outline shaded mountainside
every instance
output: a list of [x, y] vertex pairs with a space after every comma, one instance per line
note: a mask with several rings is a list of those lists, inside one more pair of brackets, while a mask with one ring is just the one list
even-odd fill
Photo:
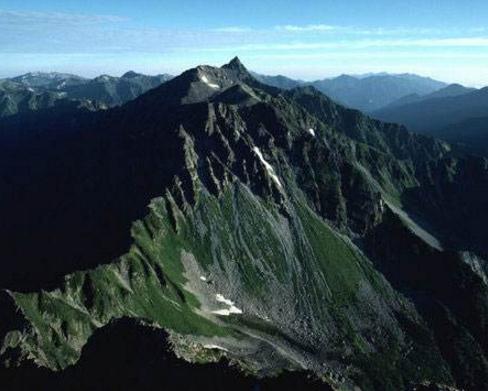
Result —
[[305, 388], [309, 390], [333, 390], [322, 382], [293, 373], [286, 373], [276, 378], [260, 379], [245, 375], [234, 366], [230, 366], [225, 360], [215, 363], [202, 363], [192, 364], [177, 358], [171, 350], [171, 344], [168, 340], [168, 335], [162, 330], [142, 325], [130, 319], [123, 319], [97, 331], [84, 348], [82, 357], [76, 366], [70, 367], [63, 371], [54, 373], [46, 368], [37, 368], [33, 364], [21, 369], [13, 368], [0, 372], [3, 377], [2, 387], [9, 390], [25, 389], [60, 390], [105, 390], [109, 389], [128, 390], [149, 390], [162, 389], [182, 390], [225, 391], [231, 389], [241, 391], [252, 391], [258, 389], [264, 391]]
[[486, 116], [488, 111], [488, 88], [484, 88], [467, 94], [442, 98], [435, 98], [394, 108], [385, 108], [374, 113], [374, 116], [380, 119], [404, 124], [412, 130], [425, 133], [471, 118]]
[[459, 84], [450, 84], [448, 86], [435, 91], [432, 93], [426, 95], [412, 94], [403, 97], [391, 103], [387, 106], [381, 109], [382, 110], [390, 109], [394, 107], [398, 107], [409, 104], [423, 101], [431, 99], [453, 97], [460, 96], [472, 92], [476, 90], [475, 88], [468, 88], [463, 86]]
[[403, 105], [382, 109], [373, 113], [373, 117], [383, 120], [403, 124], [413, 131], [442, 138], [448, 141], [460, 143], [472, 151], [479, 153], [485, 150], [487, 145], [485, 139], [485, 127], [479, 125], [483, 118], [488, 117], [488, 88], [483, 88], [468, 93], [455, 96], [433, 98]]
[[5, 337], [1, 354], [6, 366], [29, 362], [58, 371], [84, 360], [83, 347], [118, 319], [133, 319], [166, 331], [174, 353], [190, 362], [215, 362], [224, 358], [255, 377], [267, 377], [287, 371], [306, 371], [336, 389], [399, 390], [430, 382], [481, 390], [487, 379], [488, 270], [483, 255], [487, 253], [488, 234], [484, 227], [487, 217], [488, 162], [453, 151], [447, 143], [407, 132], [403, 127], [383, 123], [336, 104], [310, 86], [286, 91], [264, 85], [251, 76], [237, 58], [221, 68], [199, 66], [118, 108], [102, 112], [49, 110], [2, 120], [0, 136], [0, 234], [5, 270], [0, 283], [9, 290], [1, 302], [8, 320], [2, 327]]
[[432, 132], [433, 136], [441, 138], [449, 142], [458, 144], [460, 146], [465, 149], [482, 156], [488, 156], [488, 115], [487, 117], [471, 118], [445, 127]]

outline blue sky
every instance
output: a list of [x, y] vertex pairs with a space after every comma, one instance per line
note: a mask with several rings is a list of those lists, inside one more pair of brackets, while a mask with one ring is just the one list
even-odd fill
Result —
[[432, 0], [313, 1], [237, 0], [216, 1], [96, 0], [24, 0], [20, 1], [0, 0], [0, 78], [30, 71], [60, 71], [92, 76], [102, 73], [120, 74], [130, 69], [146, 73], [176, 73], [198, 64], [221, 65], [237, 54], [248, 68], [267, 74], [284, 74], [292, 77], [310, 80], [346, 73], [391, 72], [395, 73], [410, 72], [474, 86], [488, 85], [488, 1]]

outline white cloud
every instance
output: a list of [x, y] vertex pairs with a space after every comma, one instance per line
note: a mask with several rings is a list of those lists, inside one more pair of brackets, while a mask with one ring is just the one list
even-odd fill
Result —
[[[473, 47], [488, 48], [488, 37], [459, 37], [457, 38], [436, 38], [414, 39], [380, 39], [374, 40], [368, 39], [335, 41], [307, 42], [301, 41], [285, 43], [275, 43], [273, 42], [260, 44], [245, 44], [232, 48], [237, 51], [279, 51], [337, 49], [355, 49], [391, 47], [409, 47], [413, 48], [420, 47], [425, 48], [448, 47], [455, 47], [460, 48]], [[207, 48], [208, 51], [226, 51], [232, 49], [229, 47], [217, 47], [213, 48]]]
[[68, 13], [48, 12], [22, 11], [14, 11], [0, 10], [0, 22], [3, 26], [8, 25], [17, 25], [34, 23], [39, 24], [57, 25], [61, 24], [74, 25], [85, 25], [107, 23], [117, 23], [127, 21], [127, 18], [114, 15], [101, 15], [79, 14]]
[[249, 27], [237, 26], [225, 26], [227, 27], [223, 27], [211, 29], [211, 31], [215, 32], [230, 33], [246, 33], [250, 32], [255, 31], [255, 30]]
[[307, 25], [292, 25], [276, 26], [275, 29], [279, 30], [283, 30], [289, 32], [315, 32], [336, 31], [342, 29], [341, 27], [324, 24], [311, 24]]
[[[462, 28], [452, 27], [441, 29], [426, 27], [382, 27], [335, 25], [325, 23], [273, 25], [263, 27], [240, 25], [212, 26], [202, 29], [173, 29], [161, 27], [143, 28], [137, 26], [123, 16], [17, 11], [0, 10], [0, 74], [26, 66], [26, 71], [42, 67], [45, 71], [59, 66], [88, 69], [92, 72], [115, 70], [121, 72], [135, 62], [146, 69], [156, 71], [163, 70], [175, 73], [201, 63], [211, 63], [218, 64], [237, 54], [250, 61], [250, 66], [257, 70], [261, 63], [267, 63], [271, 69], [279, 70], [282, 65], [284, 74], [295, 63], [299, 66], [293, 76], [306, 78], [310, 75], [323, 75], [324, 65], [333, 61], [335, 69], [347, 72], [346, 66], [358, 65], [357, 73], [374, 65], [379, 70], [391, 70], [396, 65], [403, 66], [408, 63], [408, 68], [415, 72], [414, 64], [429, 64], [429, 69], [441, 70], [454, 63], [457, 70], [474, 70], [468, 66], [486, 67], [488, 54], [488, 28], [476, 26]], [[25, 64], [21, 59], [24, 55], [32, 55]], [[472, 79], [481, 74], [478, 67]], [[484, 80], [488, 80], [488, 76], [478, 76]]]

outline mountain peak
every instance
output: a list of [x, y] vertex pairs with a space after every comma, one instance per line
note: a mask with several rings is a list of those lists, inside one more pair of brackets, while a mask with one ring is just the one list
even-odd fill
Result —
[[140, 76], [140, 74], [135, 72], [131, 70], [122, 75], [122, 78], [134, 78], [138, 76]]
[[235, 56], [230, 62], [222, 66], [222, 68], [227, 69], [233, 70], [241, 72], [244, 72], [248, 73], [248, 71], [237, 56]]
[[[141, 97], [141, 101], [148, 99], [157, 101], [159, 105], [163, 104], [172, 106], [176, 105], [203, 102], [209, 100], [228, 88], [238, 84], [245, 84], [252, 88], [257, 88], [274, 95], [280, 91], [276, 88], [263, 84], [256, 80], [240, 61], [237, 56], [228, 63], [220, 67], [215, 67], [207, 65], [200, 65], [184, 72], [158, 88], [145, 97]], [[232, 102], [239, 101], [236, 96], [246, 95], [245, 91], [237, 91], [235, 96], [230, 92], [231, 98], [225, 95], [224, 98], [229, 98]]]

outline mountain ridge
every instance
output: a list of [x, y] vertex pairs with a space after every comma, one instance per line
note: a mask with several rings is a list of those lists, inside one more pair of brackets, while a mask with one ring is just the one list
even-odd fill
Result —
[[130, 71], [119, 77], [101, 75], [91, 79], [84, 78], [76, 75], [52, 72], [32, 72], [12, 78], [0, 80], [0, 116], [6, 116], [21, 112], [47, 109], [55, 105], [57, 100], [67, 100], [83, 102], [93, 102], [95, 106], [104, 107], [111, 107], [119, 105], [131, 100], [145, 92], [169, 80], [172, 76], [165, 74], [154, 76], [148, 76]]
[[[2, 164], [3, 192], [12, 198], [4, 204], [2, 228], [6, 234], [23, 221], [37, 221], [37, 209], [49, 214], [52, 221], [43, 221], [48, 232], [56, 221], [58, 248], [47, 246], [45, 255], [64, 261], [82, 244], [84, 229], [106, 238], [116, 238], [132, 221], [132, 239], [121, 240], [95, 261], [114, 255], [97, 266], [91, 253], [50, 290], [30, 293], [28, 289], [15, 292], [15, 278], [9, 293], [26, 323], [9, 331], [1, 352], [11, 359], [33, 357], [37, 364], [58, 370], [75, 363], [91, 333], [126, 315], [170, 331], [174, 351], [189, 361], [215, 361], [224, 356], [238, 363], [242, 369], [261, 377], [287, 370], [308, 370], [333, 386], [352, 390], [357, 385], [366, 390], [405, 388], [425, 381], [476, 387], [487, 377], [485, 328], [487, 286], [474, 264], [486, 265], [482, 257], [463, 257], [460, 248], [480, 254], [486, 253], [486, 233], [482, 230], [486, 201], [482, 190], [488, 188], [488, 162], [454, 151], [447, 143], [410, 133], [403, 127], [370, 119], [357, 111], [344, 108], [310, 86], [287, 91], [262, 85], [241, 64], [235, 60], [221, 68], [199, 66], [122, 106], [103, 112], [63, 115], [53, 121], [49, 113], [35, 114], [32, 121], [20, 118], [4, 119]], [[413, 262], [405, 263], [403, 279], [389, 265], [402, 261], [393, 249], [400, 245]], [[415, 282], [416, 268], [425, 259], [431, 267], [420, 282]], [[434, 248], [420, 233], [419, 227], [436, 235], [441, 245]], [[45, 144], [36, 142], [37, 155], [30, 155], [31, 133], [35, 129]], [[443, 311], [440, 324], [428, 316], [429, 307], [437, 305]], [[44, 167], [30, 176], [31, 188], [20, 179], [42, 160]], [[73, 240], [63, 249], [62, 235], [67, 225], [79, 230], [63, 238]], [[447, 329], [457, 336], [455, 347], [441, 339]], [[19, 194], [26, 199], [35, 192], [38, 198], [15, 209]], [[61, 180], [70, 195], [69, 200], [53, 191]], [[82, 198], [89, 207], [85, 216], [73, 207]], [[2, 235], [4, 251], [20, 251]], [[449, 260], [449, 273], [436, 266], [441, 259]], [[63, 148], [50, 149], [49, 137], [54, 137]], [[475, 346], [477, 353], [463, 355], [467, 346]], [[9, 177], [8, 170], [15, 166], [18, 177]], [[450, 294], [454, 286], [463, 306]], [[117, 216], [125, 223], [105, 224]], [[459, 363], [468, 368], [460, 373], [454, 370]], [[420, 294], [428, 288], [433, 292], [427, 299]], [[467, 208], [452, 208], [454, 203], [463, 203]], [[83, 264], [92, 270], [75, 272]], [[55, 137], [57, 128], [66, 140]], [[91, 249], [108, 244], [94, 242]], [[476, 307], [476, 320], [468, 315]], [[58, 211], [60, 200], [69, 202]], [[61, 157], [67, 169], [58, 166]], [[24, 134], [18, 133], [20, 120]]]
[[345, 74], [335, 77], [322, 79], [309, 82], [295, 80], [282, 76], [267, 76], [255, 74], [256, 78], [261, 81], [279, 88], [289, 89], [304, 85], [309, 85], [313, 86], [326, 95], [346, 106], [366, 112], [370, 112], [389, 105], [402, 98], [411, 94], [427, 95], [447, 86], [447, 84], [433, 79], [412, 74], [398, 74], [378, 73], [380, 74], [350, 75]]
[[[453, 142], [461, 144], [469, 150], [479, 153], [487, 146], [483, 139], [485, 131], [483, 126], [477, 128], [477, 135], [473, 134], [474, 129], [468, 125], [465, 131], [470, 133], [464, 136], [465, 129], [462, 123], [479, 118], [488, 117], [488, 87], [481, 89], [467, 92], [460, 95], [433, 98], [410, 103], [396, 107], [385, 108], [371, 114], [376, 118], [386, 121], [401, 123], [413, 131], [438, 137]], [[477, 144], [481, 141], [482, 145]]]
[[431, 99], [435, 99], [449, 97], [453, 97], [463, 95], [476, 90], [475, 88], [468, 88], [456, 83], [454, 84], [450, 84], [445, 87], [426, 95], [411, 94], [403, 97], [398, 100], [393, 102], [387, 106], [382, 108], [381, 110], [387, 110], [393, 107], [397, 107], [418, 102]]

